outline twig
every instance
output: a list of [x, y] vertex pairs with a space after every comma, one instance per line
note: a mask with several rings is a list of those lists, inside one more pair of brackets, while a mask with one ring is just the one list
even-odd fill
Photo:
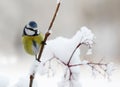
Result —
[[[100, 63], [89, 62], [87, 63], [85, 65], [96, 65], [101, 66], [102, 65], [106, 66], [108, 64]], [[82, 63], [78, 64], [70, 65], [70, 67], [78, 66], [83, 65], [85, 64], [83, 64]]]
[[32, 87], [34, 76], [35, 75], [34, 72], [32, 76], [31, 74], [30, 77], [29, 87]]
[[76, 47], [71, 55], [69, 60], [67, 64], [68, 65], [69, 65], [72, 58], [74, 54], [79, 47], [82, 43], [79, 43]]
[[[56, 4], [58, 5], [57, 6], [54, 14], [51, 22], [50, 23], [48, 30], [45, 35], [44, 41], [42, 42], [46, 43], [48, 36], [49, 38], [51, 28], [52, 28], [54, 22], [57, 14], [60, 6], [60, 2]], [[45, 44], [43, 44], [42, 43], [41, 48], [39, 52], [38, 57], [36, 60], [39, 62], [41, 62], [40, 59], [43, 52], [43, 50], [45, 46]], [[31, 76], [30, 74], [30, 80], [29, 87], [32, 87], [33, 82], [35, 74], [34, 72]]]
[[74, 67], [84, 65], [89, 65], [92, 69], [93, 71], [93, 69], [103, 76], [105, 75], [99, 70], [94, 66], [99, 66], [97, 67], [101, 68], [101, 70], [105, 73], [107, 72], [100, 66], [107, 66], [107, 64], [98, 62], [99, 63], [89, 62], [85, 64], [80, 63], [80, 64], [69, 65], [70, 67]]
[[[56, 9], [51, 22], [50, 21], [50, 25], [47, 32], [46, 31], [45, 37], [43, 42], [46, 43], [48, 36], [49, 38], [50, 32], [48, 31], [50, 31], [52, 27], [55, 20], [57, 14], [60, 6], [60, 1], [57, 5]], [[41, 62], [40, 61], [40, 60], [43, 50], [45, 46], [45, 44], [42, 44], [41, 47], [40, 51], [38, 55], [37, 61]]]
[[56, 57], [56, 59], [62, 63], [63, 65], [67, 66], [67, 64], [59, 58]]

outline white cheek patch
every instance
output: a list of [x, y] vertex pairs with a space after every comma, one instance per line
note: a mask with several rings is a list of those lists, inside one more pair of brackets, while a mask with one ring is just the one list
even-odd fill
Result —
[[40, 33], [38, 29], [37, 32], [38, 35]]
[[35, 32], [28, 29], [25, 29], [26, 34], [29, 35], [34, 35], [35, 33]]

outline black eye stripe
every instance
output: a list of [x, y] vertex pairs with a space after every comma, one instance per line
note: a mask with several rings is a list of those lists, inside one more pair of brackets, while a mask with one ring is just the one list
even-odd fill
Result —
[[24, 31], [23, 35], [27, 35], [26, 33], [25, 30], [26, 29], [30, 30], [36, 33], [33, 35], [28, 35], [29, 36], [35, 36], [39, 35], [38, 31], [39, 32], [38, 30], [31, 29], [33, 28], [27, 28], [29, 27], [25, 26], [24, 30], [23, 33]]
[[25, 26], [25, 28], [30, 30], [33, 31], [37, 31], [31, 28], [29, 28]]

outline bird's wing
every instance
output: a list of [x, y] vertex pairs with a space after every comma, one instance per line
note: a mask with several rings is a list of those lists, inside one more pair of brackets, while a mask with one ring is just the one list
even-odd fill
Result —
[[37, 42], [33, 40], [32, 43], [33, 43], [32, 48], [35, 55], [37, 55], [39, 50], [39, 46], [38, 43], [35, 43]]

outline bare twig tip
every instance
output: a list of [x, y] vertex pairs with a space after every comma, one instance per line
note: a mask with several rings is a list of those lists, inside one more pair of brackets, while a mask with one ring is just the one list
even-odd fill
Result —
[[62, 0], [57, 0], [57, 5], [59, 2], [60, 4]]

